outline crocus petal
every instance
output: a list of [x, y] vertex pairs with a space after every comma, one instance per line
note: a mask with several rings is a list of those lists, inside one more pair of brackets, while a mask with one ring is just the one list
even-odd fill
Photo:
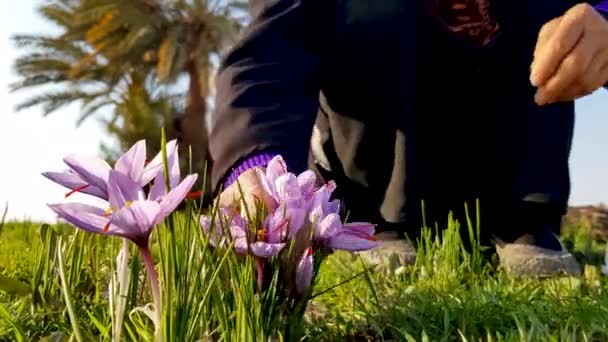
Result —
[[360, 251], [372, 249], [379, 246], [379, 243], [370, 238], [363, 238], [359, 235], [352, 234], [347, 232], [341, 232], [336, 235], [330, 238], [326, 242], [326, 247], [336, 249], [351, 251]]
[[143, 199], [143, 191], [139, 185], [127, 175], [118, 171], [112, 170], [109, 175], [108, 184], [109, 201], [111, 208], [116, 209], [122, 208], [127, 203]]
[[307, 194], [308, 193], [312, 193], [314, 190], [316, 183], [316, 175], [313, 171], [309, 170], [306, 171], [297, 176], [297, 183], [303, 193]]
[[286, 211], [286, 216], [289, 222], [288, 229], [288, 236], [293, 237], [303, 226], [305, 222], [306, 218], [306, 210], [299, 208], [291, 207]]
[[[265, 228], [267, 233], [268, 242], [277, 242], [287, 237], [293, 237], [301, 228], [304, 225], [306, 217], [306, 210], [293, 205], [283, 204], [267, 217]], [[285, 224], [285, 220], [287, 220], [287, 224]]]
[[[211, 218], [207, 216], [201, 216], [200, 221], [201, 225], [206, 233], [210, 235], [210, 242], [213, 247], [225, 247], [234, 239], [234, 250], [240, 254], [245, 254], [248, 252], [247, 233], [247, 222], [239, 215], [234, 215], [228, 208], [221, 208], [220, 211], [215, 219], [215, 228], [213, 232], [211, 229]], [[222, 224], [230, 226], [227, 230], [230, 235], [230, 239], [228, 239], [224, 236], [225, 232]]]
[[375, 231], [375, 226], [369, 223], [359, 222], [351, 222], [353, 223], [348, 223], [343, 226], [344, 230], [346, 231], [350, 231], [355, 234], [360, 234], [363, 236], [372, 236]]
[[275, 183], [277, 195], [280, 201], [285, 202], [296, 200], [302, 197], [302, 193], [298, 185], [297, 179], [295, 175], [291, 173], [287, 173], [278, 177]]
[[226, 209], [222, 210], [225, 216], [230, 218], [229, 225], [229, 229], [231, 237], [234, 241], [234, 249], [237, 253], [241, 254], [245, 254], [248, 252], [247, 229], [247, 221], [238, 214], [228, 214]]
[[180, 170], [178, 150], [175, 148], [172, 153], [168, 154], [167, 162], [168, 164], [169, 179], [170, 189], [174, 188], [179, 184], [181, 176]]
[[293, 237], [304, 225], [306, 218], [306, 210], [295, 206], [284, 203], [268, 215], [264, 223], [264, 227], [266, 236], [266, 241], [273, 243], [283, 241], [284, 239]]
[[297, 292], [301, 294], [308, 290], [311, 285], [312, 281], [313, 271], [313, 256], [312, 252], [309, 247], [300, 259], [296, 268], [296, 276], [295, 283]]
[[126, 153], [119, 157], [115, 165], [114, 169], [126, 175], [131, 178], [130, 179], [139, 184], [141, 182], [141, 178], [143, 174], [146, 157], [146, 149], [145, 140], [140, 140], [131, 147]]
[[309, 215], [309, 222], [314, 225], [318, 226], [320, 222], [324, 217], [324, 212], [323, 207], [319, 205], [320, 206], [313, 206], [310, 211]]
[[124, 237], [128, 238], [138, 244], [148, 241], [149, 234], [156, 224], [155, 220], [160, 210], [160, 206], [157, 202], [151, 201], [135, 201], [130, 205], [122, 208], [112, 215], [111, 219], [111, 223], [122, 229], [125, 233]]
[[163, 220], [172, 213], [183, 200], [192, 187], [196, 181], [198, 175], [194, 174], [188, 176], [177, 186], [173, 189], [166, 195], [160, 198], [160, 211], [158, 216], [155, 223], [157, 223]]
[[[154, 179], [158, 173], [164, 168], [163, 163], [162, 156], [162, 152], [159, 152], [145, 167], [142, 176], [140, 185], [144, 186]], [[168, 162], [171, 155], [177, 152], [177, 140], [170, 140], [166, 145], [167, 157]]]
[[234, 245], [233, 247], [235, 252], [239, 254], [247, 254], [249, 247], [246, 237], [239, 237], [241, 238], [236, 238], [234, 241]]
[[287, 167], [282, 157], [279, 155], [270, 160], [266, 168], [266, 175], [272, 184], [278, 177], [287, 173]]
[[336, 235], [342, 231], [342, 224], [339, 215], [335, 214], [328, 214], [317, 226], [315, 232], [315, 236], [319, 239], [328, 239]]
[[219, 211], [221, 215], [230, 219], [230, 225], [233, 226], [240, 228], [243, 232], [246, 232], [247, 224], [248, 226], [247, 220], [246, 220], [239, 214], [228, 208], [220, 208], [220, 210]]
[[329, 200], [332, 192], [335, 187], [332, 182], [330, 182], [325, 184], [313, 193], [310, 205], [311, 209], [309, 219], [311, 223], [319, 223], [318, 221], [322, 219], [322, 217], [330, 213], [333, 213], [336, 208], [334, 207], [340, 202], [329, 204]]
[[336, 189], [335, 183], [331, 182], [328, 182], [315, 191], [312, 198], [313, 206], [325, 206], [330, 200], [332, 192]]
[[93, 185], [88, 183], [79, 176], [74, 171], [69, 170], [62, 172], [46, 172], [42, 173], [43, 176], [52, 181], [67, 188], [72, 190], [79, 189], [77, 192], [87, 194], [98, 197], [107, 201], [108, 197], [107, 191], [101, 189]]
[[329, 214], [332, 213], [339, 214], [340, 206], [340, 201], [336, 199], [336, 200], [331, 201], [326, 203], [323, 210], [325, 214]]
[[[214, 247], [223, 247], [224, 243], [223, 236], [222, 238], [223, 233], [220, 226], [217, 224], [214, 225], [215, 228], [212, 232], [211, 227], [211, 218], [204, 215], [200, 217], [200, 222], [204, 232], [209, 235], [209, 243]], [[219, 244], [218, 242], [219, 239]]]
[[64, 158], [64, 162], [71, 168], [84, 180], [88, 183], [97, 187], [103, 190], [107, 190], [107, 183], [111, 167], [107, 162], [99, 158], [93, 158], [81, 156], [71, 155]]
[[158, 172], [150, 188], [150, 190], [148, 194], [148, 199], [154, 201], [158, 200], [159, 199], [167, 193], [166, 186], [166, 182], [164, 176], [164, 172], [160, 171], [161, 172]]
[[259, 169], [255, 169], [256, 174], [260, 183], [261, 184], [263, 189], [275, 202], [279, 200], [278, 199], [274, 182], [270, 182], [269, 178], [266, 176], [265, 172]]
[[211, 232], [211, 222], [212, 222], [211, 218], [208, 217], [202, 214], [199, 220], [199, 221], [204, 232], [208, 234]]
[[[105, 216], [105, 210], [101, 209], [101, 208], [85, 204], [77, 203], [63, 203], [61, 204], [48, 204], [49, 208], [57, 214], [58, 216], [79, 228], [94, 233], [104, 233], [104, 229], [107, 225], [110, 219]], [[108, 233], [112, 233], [114, 227], [110, 226], [108, 232]]]
[[287, 230], [289, 222], [284, 213], [285, 207], [280, 207], [268, 215], [264, 223], [265, 241], [272, 243], [277, 243], [287, 236]]
[[277, 255], [284, 247], [286, 243], [274, 243], [256, 242], [251, 244], [250, 248], [252, 253], [256, 256], [263, 258], [268, 258]]

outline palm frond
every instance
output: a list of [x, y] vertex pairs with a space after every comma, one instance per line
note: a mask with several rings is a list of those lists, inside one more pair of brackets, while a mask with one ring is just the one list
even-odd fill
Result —
[[54, 75], [50, 74], [40, 74], [26, 77], [16, 82], [9, 84], [9, 88], [11, 92], [19, 91], [23, 89], [32, 88], [52, 84], [58, 85], [63, 82], [68, 81], [64, 74], [58, 73]]
[[64, 2], [46, 4], [38, 7], [38, 12], [46, 19], [53, 22], [60, 27], [64, 27], [65, 28], [69, 27], [73, 24], [74, 6]]
[[115, 105], [115, 101], [105, 97], [96, 98], [92, 101], [83, 105], [81, 112], [77, 120], [76, 125], [80, 125], [90, 117], [98, 112], [102, 108]]
[[90, 95], [87, 92], [77, 91], [63, 90], [65, 91], [51, 92], [32, 97], [25, 101], [20, 103], [15, 107], [15, 111], [22, 111], [22, 110], [37, 106], [42, 106], [43, 115], [46, 116], [62, 107], [66, 106], [72, 103], [83, 99]]
[[184, 30], [182, 26], [175, 26], [170, 29], [161, 44], [158, 53], [157, 74], [161, 82], [170, 82], [176, 79], [178, 75], [183, 69], [187, 61], [187, 55], [182, 40], [184, 37]]
[[17, 73], [24, 76], [33, 76], [50, 72], [51, 73], [60, 73], [67, 72], [71, 67], [70, 62], [56, 58], [51, 55], [36, 53], [20, 57], [14, 62], [14, 68]]

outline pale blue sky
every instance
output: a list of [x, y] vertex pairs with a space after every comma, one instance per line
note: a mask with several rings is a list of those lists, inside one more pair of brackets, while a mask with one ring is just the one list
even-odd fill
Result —
[[[34, 109], [14, 114], [13, 107], [25, 94], [8, 94], [8, 84], [15, 79], [10, 67], [17, 53], [9, 39], [13, 33], [44, 32], [52, 31], [52, 26], [40, 19], [35, 12], [35, 7], [42, 1], [28, 0], [19, 0], [7, 3], [3, 7], [5, 12], [0, 23], [0, 109], [0, 129], [2, 140], [0, 152], [4, 162], [0, 168], [0, 206], [9, 201], [9, 218], [52, 221], [54, 217], [45, 204], [51, 202], [63, 201], [65, 190], [42, 177], [39, 173], [49, 170], [60, 170], [64, 167], [61, 160], [66, 154], [74, 153], [97, 155], [100, 141], [108, 138], [100, 128], [95, 120], [90, 120], [76, 130], [74, 123], [78, 113], [78, 107], [68, 108], [46, 118], [42, 118], [40, 109]], [[608, 92], [603, 89], [594, 94], [577, 102], [577, 118], [573, 151], [571, 161], [573, 186], [571, 200], [572, 204], [608, 202], [608, 160], [607, 156], [608, 140]], [[85, 197], [75, 196], [72, 200], [81, 200]]]

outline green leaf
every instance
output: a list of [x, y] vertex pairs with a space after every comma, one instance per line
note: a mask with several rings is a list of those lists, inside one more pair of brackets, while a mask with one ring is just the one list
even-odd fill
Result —
[[30, 293], [30, 289], [29, 285], [20, 281], [16, 279], [11, 278], [4, 275], [0, 274], [0, 290], [8, 293], [12, 295], [25, 296]]
[[25, 335], [23, 332], [22, 328], [13, 320], [11, 315], [5, 308], [1, 303], [0, 305], [0, 317], [1, 317], [13, 327], [13, 333], [17, 342], [20, 342], [25, 341], [24, 336]]
[[102, 334], [100, 335], [109, 336], [109, 331], [108, 327], [99, 321], [90, 310], [87, 309], [86, 312], [91, 321], [100, 332]]

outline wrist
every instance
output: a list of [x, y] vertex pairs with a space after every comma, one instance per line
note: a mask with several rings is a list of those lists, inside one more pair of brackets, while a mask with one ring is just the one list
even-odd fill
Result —
[[238, 178], [242, 174], [247, 171], [251, 169], [258, 168], [265, 168], [272, 159], [278, 154], [274, 152], [270, 151], [258, 151], [251, 154], [239, 160], [235, 165], [235, 166], [229, 173], [226, 177], [223, 183], [224, 189], [228, 187], [234, 183]]

